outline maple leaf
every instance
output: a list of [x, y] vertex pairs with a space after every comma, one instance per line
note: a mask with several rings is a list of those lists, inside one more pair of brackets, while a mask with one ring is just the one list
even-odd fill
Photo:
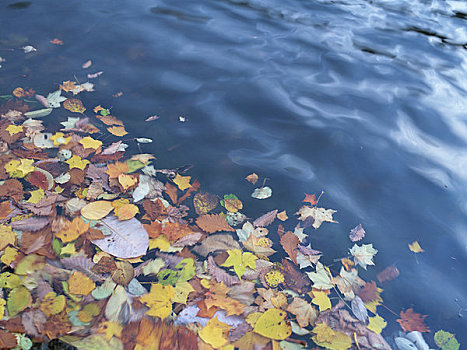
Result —
[[242, 253], [242, 251], [237, 249], [233, 250], [229, 250], [226, 252], [230, 255], [225, 262], [221, 266], [229, 267], [233, 266], [235, 272], [240, 279], [245, 272], [247, 267], [254, 269], [256, 268], [255, 260], [258, 259], [254, 254], [248, 252]]
[[65, 229], [55, 234], [56, 237], [60, 238], [62, 242], [66, 243], [71, 242], [75, 240], [81, 235], [89, 230], [89, 223], [85, 223], [80, 217], [75, 217], [72, 222], [67, 224]]
[[315, 194], [309, 194], [305, 193], [305, 199], [304, 197], [303, 202], [307, 202], [308, 203], [312, 206], [316, 205], [317, 203], [316, 197]]
[[377, 300], [380, 294], [381, 293], [377, 290], [379, 289], [377, 286], [375, 281], [371, 281], [371, 282], [366, 283], [363, 288], [359, 291], [358, 295], [362, 300], [365, 303]]
[[339, 350], [344, 350], [350, 348], [352, 344], [352, 339], [346, 334], [344, 332], [332, 330], [326, 323], [320, 323], [313, 328], [312, 332], [316, 334], [312, 338], [315, 343], [320, 346], [328, 349]]
[[355, 263], [360, 265], [361, 266], [366, 270], [367, 265], [374, 265], [373, 258], [373, 256], [379, 251], [375, 249], [374, 249], [372, 244], [363, 244], [362, 246], [358, 246], [356, 243], [350, 250], [350, 253], [354, 256], [355, 262]]
[[9, 133], [10, 135], [14, 135], [23, 131], [23, 127], [22, 126], [18, 126], [11, 124], [6, 129]]
[[63, 83], [59, 85], [60, 90], [62, 90], [66, 92], [70, 91], [76, 88], [75, 82], [69, 81], [64, 81]]
[[333, 278], [329, 270], [329, 269], [319, 262], [318, 262], [316, 266], [315, 272], [306, 272], [308, 276], [312, 281], [313, 283], [313, 287], [317, 289], [328, 290], [332, 288], [334, 284]]
[[124, 191], [126, 191], [132, 187], [137, 184], [138, 180], [135, 176], [127, 174], [120, 174], [118, 177], [118, 181], [122, 187]]
[[125, 173], [129, 171], [129, 170], [128, 166], [126, 162], [124, 163], [120, 162], [116, 162], [116, 163], [107, 165], [107, 170], [106, 172], [109, 176], [109, 178], [118, 178], [119, 176], [120, 175]]
[[206, 292], [204, 301], [207, 308], [209, 309], [214, 306], [216, 306], [222, 309], [227, 311], [227, 316], [232, 315], [241, 315], [245, 306], [238, 301], [227, 296], [229, 289], [222, 283], [212, 283], [211, 281], [211, 285], [208, 292]]
[[178, 187], [181, 191], [184, 191], [186, 189], [191, 187], [190, 183], [191, 177], [189, 176], [182, 176], [177, 173], [176, 177], [173, 180], [173, 181]]
[[395, 320], [400, 324], [402, 329], [406, 332], [418, 331], [419, 332], [428, 332], [430, 331], [424, 322], [426, 315], [419, 314], [414, 312], [412, 307], [404, 311], [400, 311], [400, 319]]
[[217, 214], [206, 214], [198, 217], [196, 221], [197, 225], [204, 231], [209, 233], [213, 233], [217, 231], [235, 231], [226, 221], [221, 215]]
[[86, 167], [90, 162], [89, 161], [85, 159], [80, 159], [82, 158], [76, 155], [73, 155], [71, 158], [65, 161], [68, 165], [69, 164], [70, 169], [76, 168], [82, 170], [84, 170]]
[[367, 326], [367, 328], [377, 334], [380, 334], [383, 329], [387, 326], [387, 322], [380, 316], [377, 313], [375, 317], [369, 317], [369, 323]]
[[153, 283], [149, 293], [144, 295], [139, 298], [141, 302], [148, 306], [150, 308], [145, 314], [163, 319], [167, 318], [170, 314], [172, 310], [172, 301], [174, 297], [175, 293], [174, 289], [171, 285], [164, 286], [158, 283]]
[[308, 218], [312, 218], [314, 220], [312, 225], [316, 230], [320, 227], [323, 222], [328, 222], [335, 223], [338, 221], [333, 220], [332, 215], [337, 212], [336, 210], [305, 206], [302, 206], [296, 214], [300, 215], [299, 220], [303, 221]]
[[293, 301], [288, 306], [286, 310], [296, 316], [298, 324], [303, 328], [308, 326], [309, 324], [313, 324], [318, 316], [318, 312], [314, 309], [312, 305], [311, 305], [303, 299], [298, 297], [294, 297]]

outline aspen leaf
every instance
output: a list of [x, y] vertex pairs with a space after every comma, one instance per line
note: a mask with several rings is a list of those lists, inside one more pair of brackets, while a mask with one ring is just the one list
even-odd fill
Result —
[[48, 317], [60, 313], [65, 307], [66, 303], [66, 299], [64, 295], [59, 295], [59, 296], [54, 292], [48, 292], [41, 301], [40, 310]]
[[112, 202], [108, 201], [96, 201], [86, 204], [81, 210], [81, 215], [85, 218], [89, 220], [99, 220], [107, 216], [114, 208], [112, 205]]
[[218, 203], [218, 199], [217, 196], [209, 193], [197, 193], [193, 198], [193, 202], [195, 210], [198, 215], [206, 214], [213, 209], [217, 207]]
[[126, 204], [122, 206], [121, 206], [116, 209], [115, 210], [115, 214], [118, 218], [120, 220], [127, 220], [132, 219], [138, 212], [139, 214], [139, 209], [136, 205], [132, 204]]
[[224, 197], [220, 202], [223, 207], [228, 211], [233, 213], [237, 212], [243, 208], [243, 205], [236, 195], [232, 194], [228, 194], [230, 195], [224, 195]]
[[259, 317], [255, 324], [253, 331], [265, 337], [272, 339], [279, 340], [283, 340], [287, 338], [291, 335], [292, 330], [290, 325], [285, 321], [287, 313], [282, 310], [273, 308], [266, 311]]
[[27, 307], [30, 303], [31, 297], [30, 293], [25, 287], [19, 286], [19, 287], [12, 289], [8, 296], [7, 301], [7, 308], [9, 317], [12, 318]]
[[146, 314], [163, 319], [167, 318], [170, 314], [172, 310], [172, 301], [174, 297], [175, 293], [174, 289], [171, 285], [164, 286], [158, 283], [151, 285], [151, 289], [149, 293], [142, 296], [139, 299], [142, 303], [149, 307], [149, 309]]
[[78, 271], [74, 271], [72, 275], [68, 278], [68, 284], [69, 292], [76, 295], [87, 295], [94, 290], [96, 286], [94, 282], [88, 277], [84, 274]]
[[181, 281], [183, 282], [177, 282], [175, 285], [174, 292], [174, 296], [172, 302], [180, 303], [182, 304], [186, 304], [188, 295], [192, 292], [195, 291], [189, 282], [185, 281]]
[[9, 272], [5, 272], [1, 274], [0, 275], [0, 288], [4, 288], [13, 289], [20, 286], [21, 284], [21, 278], [17, 275]]
[[191, 177], [189, 176], [182, 176], [177, 173], [176, 177], [173, 180], [173, 181], [181, 191], [191, 187], [190, 183]]
[[386, 327], [387, 323], [382, 317], [377, 314], [376, 315], [375, 317], [369, 317], [369, 323], [367, 326], [367, 328], [377, 334], [380, 334], [382, 330]]
[[218, 320], [216, 316], [208, 321], [207, 325], [199, 331], [199, 335], [202, 340], [210, 345], [216, 349], [220, 348], [228, 343], [229, 343], [228, 336], [228, 332], [232, 327], [225, 323]]

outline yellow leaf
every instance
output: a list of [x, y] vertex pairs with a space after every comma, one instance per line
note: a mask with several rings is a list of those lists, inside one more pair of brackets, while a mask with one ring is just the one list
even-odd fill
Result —
[[0, 319], [2, 319], [4, 317], [5, 311], [6, 300], [2, 298], [0, 298]]
[[175, 292], [173, 287], [169, 285], [163, 286], [158, 283], [156, 284], [152, 284], [150, 292], [140, 297], [140, 301], [150, 308], [145, 314], [163, 319], [167, 318], [170, 314], [172, 310], [172, 300], [174, 297]]
[[109, 341], [114, 336], [118, 337], [119, 338], [123, 329], [123, 327], [120, 323], [112, 321], [104, 321], [106, 322], [102, 322], [100, 328], [96, 331], [99, 333], [105, 333], [106, 340]]
[[245, 320], [251, 327], [254, 327], [259, 318], [264, 314], [260, 312], [253, 312], [249, 314], [248, 315]]
[[21, 286], [12, 290], [9, 294], [7, 300], [7, 308], [9, 317], [12, 318], [27, 307], [30, 303], [31, 297], [30, 293], [25, 287]]
[[0, 275], [0, 288], [4, 288], [13, 289], [20, 286], [22, 282], [21, 278], [17, 275], [9, 272], [5, 272]]
[[172, 302], [178, 302], [176, 303], [186, 304], [188, 295], [192, 292], [195, 291], [192, 287], [190, 283], [186, 281], [182, 281], [184, 282], [178, 282], [175, 284], [174, 295]]
[[67, 254], [72, 255], [76, 254], [76, 252], [75, 248], [74, 243], [69, 243], [61, 249], [60, 254], [62, 255]]
[[81, 170], [84, 170], [87, 165], [87, 164], [91, 163], [89, 161], [85, 159], [80, 159], [82, 158], [76, 155], [73, 155], [73, 156], [65, 162], [68, 164], [70, 169], [75, 168], [77, 168]]
[[69, 293], [77, 295], [88, 295], [91, 291], [95, 289], [96, 285], [91, 279], [84, 274], [78, 271], [74, 271], [72, 275], [69, 277], [68, 281]]
[[313, 333], [317, 334], [316, 335], [316, 338], [318, 342], [331, 342], [335, 335], [335, 333], [327, 324], [323, 322], [316, 325], [313, 329]]
[[216, 317], [209, 320], [206, 326], [198, 332], [199, 335], [202, 340], [210, 345], [216, 349], [218, 349], [225, 345], [229, 343], [228, 337], [228, 333], [232, 327], [227, 324], [220, 321]]
[[344, 350], [350, 348], [352, 340], [349, 336], [342, 332], [333, 330], [325, 323], [321, 323], [316, 325], [312, 332], [316, 334], [312, 338], [314, 342], [318, 345], [327, 349], [336, 350]]
[[324, 291], [313, 291], [314, 298], [312, 299], [312, 303], [318, 306], [320, 312], [331, 308], [331, 304], [330, 300], [327, 295]]
[[249, 252], [242, 253], [242, 251], [238, 249], [233, 249], [226, 252], [230, 255], [226, 260], [221, 266], [229, 267], [232, 266], [234, 267], [234, 271], [240, 279], [245, 272], [247, 267], [249, 267], [252, 269], [256, 269], [256, 264], [255, 260], [258, 259], [255, 255]]
[[83, 113], [86, 109], [83, 105], [81, 101], [78, 99], [72, 98], [68, 98], [68, 99], [64, 101], [63, 106], [66, 109], [72, 112], [81, 113]]
[[102, 142], [98, 140], [96, 140], [88, 136], [83, 138], [79, 141], [80, 145], [81, 143], [85, 149], [91, 148], [92, 149], [96, 150], [100, 147], [102, 146]]
[[[9, 173], [10, 177], [18, 177], [15, 173], [17, 169], [17, 168], [20, 164], [20, 161], [16, 159], [12, 159], [6, 164], [4, 166], [5, 171]], [[17, 174], [19, 174], [18, 172]]]
[[132, 160], [136, 160], [144, 164], [148, 163], [151, 159], [155, 159], [155, 156], [151, 154], [146, 154], [146, 153], [144, 154], [137, 154], [132, 156], [131, 159]]
[[127, 172], [129, 169], [126, 162], [122, 163], [123, 162], [117, 162], [113, 164], [112, 163], [107, 165], [107, 170], [106, 172], [109, 176], [109, 178], [118, 178], [119, 175]]
[[224, 198], [225, 199], [221, 200], [221, 205], [225, 207], [227, 211], [234, 213], [235, 213], [242, 209], [243, 207], [243, 203], [238, 199], [236, 195], [232, 194], [228, 195], [224, 195]]
[[71, 141], [72, 137], [71, 136], [67, 137], [64, 137], [64, 133], [60, 132], [57, 132], [57, 133], [50, 137], [50, 138], [53, 142], [54, 146], [66, 145], [67, 144]]
[[36, 204], [45, 196], [45, 193], [43, 189], [38, 189], [30, 192], [31, 196], [30, 197], [26, 202]]
[[16, 171], [19, 171], [22, 175], [19, 177], [24, 177], [28, 174], [35, 170], [35, 167], [31, 164], [35, 163], [33, 159], [21, 159], [20, 164], [17, 166]]
[[14, 135], [23, 131], [23, 127], [22, 126], [18, 126], [11, 124], [6, 129], [9, 133], [10, 135]]
[[287, 338], [291, 335], [292, 330], [290, 325], [285, 321], [287, 315], [286, 311], [278, 309], [269, 309], [261, 315], [258, 319], [254, 327], [253, 331], [265, 337], [277, 340], [283, 340]]
[[108, 127], [107, 130], [112, 134], [116, 136], [121, 137], [127, 134], [128, 134], [123, 126], [114, 126], [112, 127]]
[[15, 272], [18, 275], [23, 275], [25, 276], [34, 272], [38, 270], [42, 270], [45, 264], [45, 260], [43, 256], [40, 256], [36, 254], [30, 254], [25, 257], [16, 265]]
[[387, 323], [382, 317], [377, 314], [376, 315], [375, 317], [369, 317], [369, 323], [367, 327], [370, 330], [377, 334], [380, 334], [383, 328], [384, 329], [386, 327]]
[[99, 220], [105, 217], [114, 209], [112, 205], [112, 202], [108, 201], [96, 201], [86, 204], [81, 210], [81, 215], [85, 218], [89, 220]]
[[16, 240], [16, 233], [12, 231], [11, 227], [9, 226], [4, 225], [0, 225], [0, 250], [2, 250], [8, 245], [14, 245]]
[[178, 174], [177, 174], [173, 181], [178, 187], [179, 189], [183, 191], [184, 190], [191, 187], [190, 183], [191, 177], [189, 176], [182, 176]]
[[62, 242], [67, 243], [75, 240], [82, 234], [88, 231], [89, 229], [89, 223], [85, 223], [80, 217], [75, 217], [72, 222], [68, 222], [64, 230], [61, 231], [55, 234], [56, 237], [60, 238]]
[[122, 206], [121, 206], [116, 209], [115, 210], [115, 215], [117, 215], [118, 219], [122, 221], [124, 220], [128, 220], [132, 218], [138, 213], [139, 213], [139, 209], [136, 205], [132, 204], [126, 204]]
[[118, 180], [121, 185], [125, 191], [137, 183], [137, 178], [134, 176], [126, 174], [121, 174], [118, 176]]
[[96, 316], [100, 313], [100, 309], [98, 305], [94, 303], [89, 303], [91, 304], [86, 304], [83, 308], [83, 309], [78, 312], [78, 318], [81, 322], [88, 323], [86, 322], [91, 322], [94, 316]]
[[59, 295], [59, 296], [54, 292], [48, 292], [44, 297], [41, 302], [40, 309], [47, 317], [50, 317], [59, 313], [65, 308], [66, 303], [66, 299], [64, 295]]
[[18, 251], [16, 248], [12, 247], [6, 247], [3, 254], [0, 259], [1, 262], [8, 266], [15, 260], [17, 255], [18, 255]]
[[149, 250], [157, 248], [164, 252], [168, 252], [170, 247], [170, 243], [168, 239], [165, 235], [160, 235], [155, 239], [150, 239], [149, 242], [149, 246], [148, 248]]
[[125, 205], [130, 204], [130, 201], [128, 199], [122, 198], [120, 198], [113, 201], [112, 202], [112, 206], [114, 207], [114, 211], [115, 210]]
[[415, 241], [408, 245], [410, 250], [415, 253], [419, 253], [424, 252], [424, 251], [419, 244], [419, 242], [417, 241]]
[[63, 90], [67, 92], [72, 90], [76, 88], [75, 83], [76, 82], [69, 81], [65, 81], [59, 86], [60, 90]]

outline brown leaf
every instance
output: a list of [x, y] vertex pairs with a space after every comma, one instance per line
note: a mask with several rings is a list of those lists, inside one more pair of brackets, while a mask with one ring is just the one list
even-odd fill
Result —
[[155, 200], [157, 201], [152, 201], [148, 199], [145, 199], [143, 203], [143, 207], [145, 211], [145, 214], [149, 216], [149, 217], [152, 221], [157, 220], [163, 220], [167, 215], [167, 211], [163, 203], [160, 199]]
[[293, 314], [297, 317], [297, 321], [301, 328], [306, 327], [309, 325], [313, 325], [319, 313], [314, 309], [312, 305], [299, 297], [295, 297], [292, 303], [288, 304], [287, 311]]
[[240, 249], [239, 243], [233, 238], [231, 234], [217, 234], [211, 235], [202, 241], [200, 245], [195, 246], [192, 250], [196, 253], [204, 257], [219, 250]]
[[400, 311], [400, 317], [402, 318], [396, 320], [400, 325], [402, 329], [406, 332], [418, 331], [419, 332], [430, 332], [429, 328], [425, 325], [424, 320], [427, 316], [417, 313], [413, 312], [413, 308], [410, 308], [405, 311]]
[[300, 243], [299, 239], [293, 232], [289, 231], [280, 237], [280, 242], [283, 248], [295, 264], [297, 264], [297, 249]]
[[363, 288], [359, 291], [358, 295], [362, 300], [365, 303], [377, 300], [380, 294], [380, 292], [378, 292], [378, 288], [374, 280], [366, 283]]
[[270, 225], [275, 219], [278, 212], [278, 210], [277, 209], [267, 213], [256, 219], [253, 223], [254, 226], [259, 227], [264, 227]]
[[384, 269], [384, 270], [377, 274], [377, 278], [380, 283], [382, 283], [390, 281], [398, 277], [400, 273], [396, 266], [392, 265], [389, 266]]
[[204, 231], [209, 233], [213, 233], [219, 231], [235, 231], [220, 214], [206, 214], [198, 217], [196, 221], [197, 225]]
[[178, 195], [177, 194], [177, 187], [169, 183], [166, 183], [165, 190], [165, 191], [171, 199], [172, 203], [176, 204]]
[[192, 231], [188, 226], [189, 225], [182, 225], [177, 222], [175, 223], [167, 222], [162, 229], [162, 233], [167, 237], [170, 242], [174, 242], [183, 237], [193, 232]]
[[211, 276], [218, 282], [222, 282], [227, 286], [229, 287], [235, 284], [241, 283], [237, 276], [235, 276], [231, 275], [221, 268], [217, 266], [212, 256], [209, 256], [208, 261], [208, 271]]
[[285, 280], [284, 282], [287, 287], [292, 289], [302, 294], [308, 291], [311, 282], [307, 276], [296, 269], [292, 262], [285, 259], [282, 260], [283, 269], [282, 271], [284, 275]]
[[217, 207], [218, 203], [218, 198], [216, 195], [208, 193], [204, 193], [200, 192], [195, 195], [193, 199], [193, 202], [196, 213], [199, 215], [207, 214], [210, 211]]
[[251, 183], [254, 184], [256, 183], [258, 179], [258, 175], [255, 173], [253, 173], [244, 178]]
[[4, 185], [0, 185], [0, 197], [3, 197], [12, 198], [17, 202], [18, 202], [23, 199], [23, 187], [21, 183], [21, 182], [16, 179], [8, 179], [2, 184]]
[[17, 341], [16, 336], [4, 330], [1, 330], [0, 328], [0, 348], [4, 349], [8, 349], [15, 348], [17, 345]]

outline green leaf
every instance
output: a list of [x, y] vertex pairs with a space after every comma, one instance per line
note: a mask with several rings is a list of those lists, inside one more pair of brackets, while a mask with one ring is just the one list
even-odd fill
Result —
[[9, 293], [7, 301], [7, 307], [8, 313], [10, 318], [12, 318], [27, 307], [31, 298], [30, 293], [26, 288], [21, 286], [14, 289]]
[[457, 350], [461, 347], [454, 335], [448, 332], [443, 330], [440, 330], [435, 333], [434, 338], [435, 343], [443, 350]]
[[176, 269], [181, 269], [177, 282], [184, 282], [189, 280], [194, 277], [196, 273], [195, 271], [194, 260], [191, 258], [185, 258], [176, 265]]

